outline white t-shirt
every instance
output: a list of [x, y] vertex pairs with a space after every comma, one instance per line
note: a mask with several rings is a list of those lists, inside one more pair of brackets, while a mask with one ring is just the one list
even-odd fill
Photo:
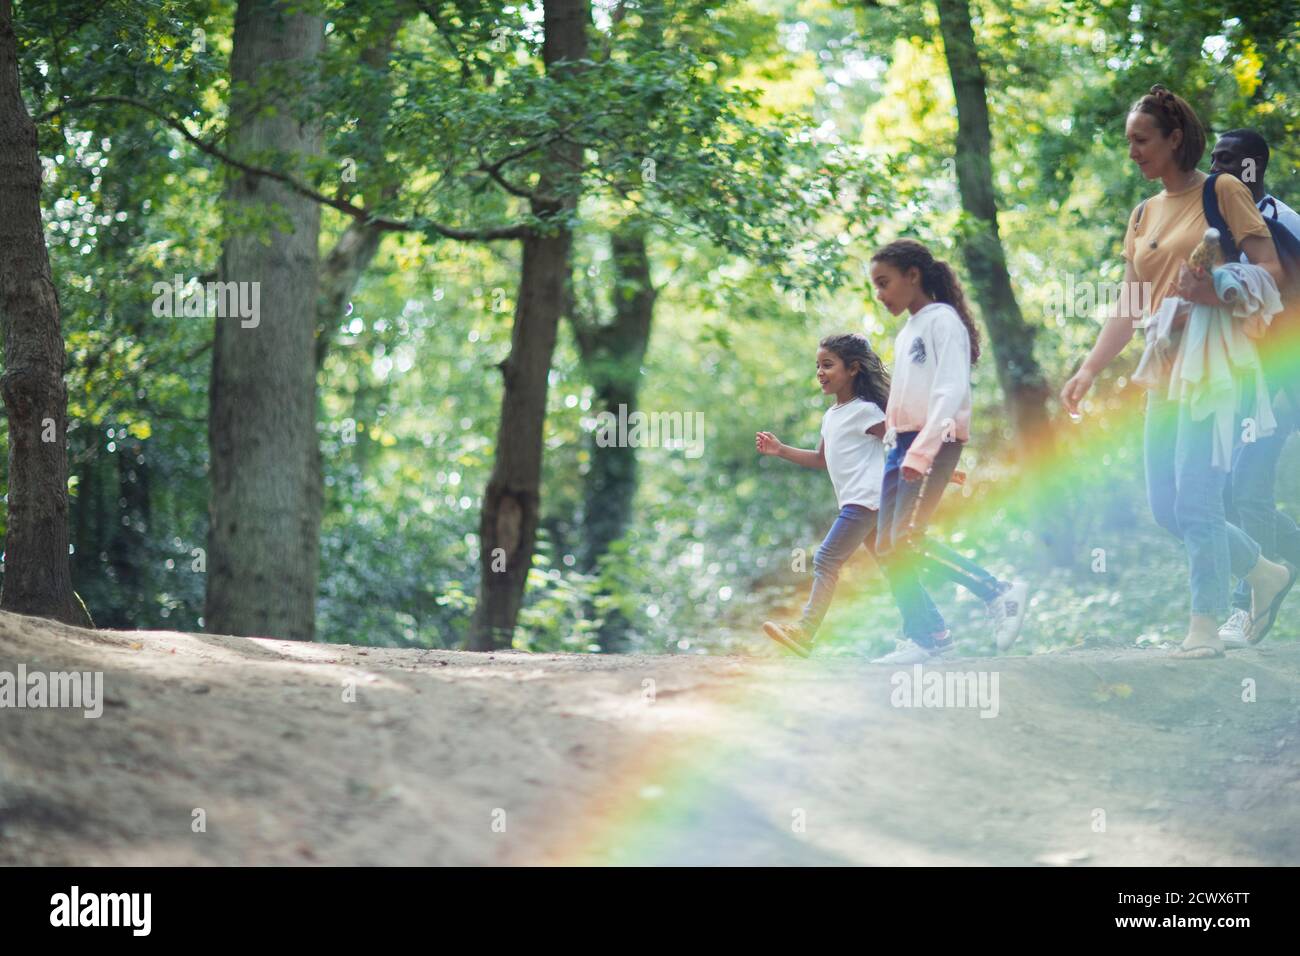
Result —
[[824, 415], [821, 430], [827, 469], [836, 492], [839, 508], [851, 504], [861, 505], [873, 510], [879, 509], [885, 458], [883, 442], [878, 436], [867, 434], [867, 429], [885, 421], [885, 415], [875, 403], [856, 397], [845, 404], [831, 407]]

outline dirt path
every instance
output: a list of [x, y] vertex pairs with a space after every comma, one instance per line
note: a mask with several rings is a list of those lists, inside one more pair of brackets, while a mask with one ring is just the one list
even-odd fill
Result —
[[[1300, 644], [1232, 652], [1225, 661], [1172, 663], [1155, 651], [1120, 648], [1014, 658], [954, 660], [943, 669], [998, 674], [997, 717], [984, 719], [977, 708], [902, 708], [891, 704], [901, 669], [842, 659], [806, 663], [775, 658], [539, 655], [390, 650], [161, 632], [90, 632], [0, 613], [0, 671], [102, 670], [107, 704], [99, 720], [71, 710], [0, 710], [0, 864], [261, 864], [720, 863], [1157, 865], [1161, 864], [1300, 864]], [[194, 833], [195, 810], [202, 810], [207, 830]]]

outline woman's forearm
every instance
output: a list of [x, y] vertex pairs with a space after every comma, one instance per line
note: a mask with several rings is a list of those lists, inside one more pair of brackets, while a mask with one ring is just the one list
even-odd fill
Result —
[[1265, 269], [1270, 275], [1280, 290], [1285, 286], [1287, 278], [1285, 271], [1280, 261], [1275, 259], [1271, 261], [1260, 263], [1260, 267]]
[[1129, 309], [1119, 308], [1106, 322], [1101, 331], [1093, 348], [1081, 366], [1094, 376], [1098, 375], [1120, 354], [1131, 339], [1134, 332], [1134, 319]]
[[1240, 248], [1250, 263], [1265, 269], [1280, 288], [1285, 284], [1287, 277], [1281, 262], [1278, 258], [1274, 242], [1271, 237], [1255, 236], [1249, 236], [1241, 242]]

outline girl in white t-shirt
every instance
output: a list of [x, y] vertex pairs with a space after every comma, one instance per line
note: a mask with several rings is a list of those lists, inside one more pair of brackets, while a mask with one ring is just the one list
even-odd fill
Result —
[[880, 358], [872, 351], [865, 335], [840, 333], [823, 339], [817, 353], [817, 379], [823, 392], [834, 396], [837, 403], [827, 410], [823, 418], [820, 441], [816, 451], [789, 447], [768, 431], [756, 434], [757, 451], [812, 468], [825, 468], [830, 474], [840, 512], [814, 558], [812, 593], [798, 624], [787, 625], [765, 621], [764, 630], [769, 637], [806, 658], [832, 598], [841, 566], [861, 545], [874, 550], [876, 528], [885, 455], [882, 439], [885, 433], [885, 413], [890, 387], [889, 377]]

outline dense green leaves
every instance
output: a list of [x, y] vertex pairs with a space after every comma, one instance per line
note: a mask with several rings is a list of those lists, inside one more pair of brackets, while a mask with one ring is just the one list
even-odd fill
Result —
[[[791, 567], [814, 549], [835, 511], [827, 476], [754, 455], [753, 432], [770, 429], [789, 443], [813, 448], [824, 402], [811, 380], [816, 340], [829, 331], [864, 329], [889, 362], [896, 322], [871, 302], [864, 266], [880, 240], [914, 234], [956, 262], [962, 234], [951, 161], [955, 119], [932, 7], [913, 3], [758, 2], [597, 5], [591, 58], [567, 77], [542, 74], [538, 8], [481, 2], [331, 2], [324, 82], [298, 104], [323, 116], [327, 142], [319, 165], [293, 169], [272, 154], [241, 157], [396, 223], [338, 323], [322, 368], [319, 433], [326, 466], [319, 633], [328, 640], [455, 647], [463, 637], [476, 587], [478, 502], [489, 472], [519, 267], [516, 244], [452, 241], [442, 228], [546, 227], [527, 202], [544, 178], [543, 146], [559, 136], [584, 146], [575, 242], [576, 294], [598, 314], [612, 307], [607, 231], [631, 215], [647, 220], [658, 302], [640, 398], [645, 410], [705, 415], [704, 455], [643, 447], [633, 526], [592, 575], [578, 573], [583, 474], [590, 465], [593, 391], [565, 328], [550, 378], [541, 541], [519, 645], [542, 650], [589, 649], [601, 614], [620, 612], [645, 650], [693, 651], [749, 645], [762, 617], [803, 602], [808, 575]], [[212, 318], [155, 316], [155, 282], [200, 281], [216, 272], [226, 165], [158, 118], [162, 113], [217, 150], [226, 116], [232, 4], [203, 0], [18, 3], [23, 83], [46, 165], [47, 235], [67, 337], [75, 583], [100, 624], [200, 627], [207, 498], [205, 429]], [[1002, 234], [1014, 280], [1048, 378], [1059, 384], [1096, 334], [1095, 314], [1058, 314], [1049, 308], [1055, 282], [1118, 279], [1118, 241], [1131, 206], [1153, 190], [1126, 161], [1122, 119], [1131, 101], [1155, 81], [1187, 95], [1214, 129], [1253, 124], [1276, 146], [1269, 181], [1281, 197], [1300, 206], [1295, 177], [1300, 21], [1292, 4], [1046, 2], [977, 3], [976, 36], [988, 74]], [[1076, 640], [1078, 614], [1123, 639], [1176, 626], [1181, 553], [1146, 520], [1128, 365], [1121, 359], [1068, 440], [1084, 448], [1070, 463], [1071, 567], [1045, 574], [1033, 618], [1042, 647]], [[970, 516], [953, 524], [959, 546], [1006, 571], [1047, 565], [1014, 483], [1036, 475], [1009, 444], [992, 365], [977, 370]], [[890, 635], [897, 619], [870, 561], [863, 561], [831, 619], [854, 648]], [[328, 209], [323, 254], [350, 220]], [[944, 598], [959, 622], [977, 631], [976, 608]], [[112, 96], [143, 102], [155, 110], [88, 100]], [[1096, 548], [1112, 558], [1106, 575], [1091, 569]], [[1287, 506], [1299, 490], [1289, 473], [1279, 495]], [[291, 71], [266, 76], [266, 84], [297, 83]]]

